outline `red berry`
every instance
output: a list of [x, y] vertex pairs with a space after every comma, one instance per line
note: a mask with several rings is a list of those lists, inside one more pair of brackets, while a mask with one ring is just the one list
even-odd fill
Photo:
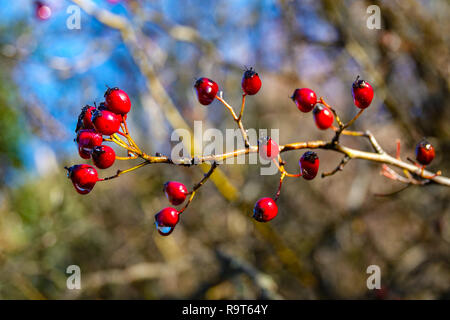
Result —
[[308, 88], [302, 88], [300, 89], [296, 89], [293, 94], [291, 98], [295, 103], [300, 111], [305, 112], [309, 112], [313, 109], [317, 102], [317, 98], [316, 93], [312, 90]]
[[416, 155], [416, 159], [419, 163], [423, 165], [427, 165], [432, 162], [435, 156], [435, 151], [433, 146], [426, 140], [423, 140], [417, 144], [415, 151]]
[[51, 16], [52, 12], [50, 7], [44, 4], [43, 2], [39, 1], [35, 1], [36, 11], [36, 16], [41, 20], [48, 20]]
[[241, 84], [243, 90], [245, 94], [250, 95], [255, 95], [260, 89], [262, 84], [259, 75], [252, 69], [254, 68], [248, 68], [244, 73]]
[[90, 159], [91, 155], [91, 151], [84, 149], [82, 146], [78, 145], [78, 152], [81, 158], [84, 159]]
[[[103, 141], [102, 135], [97, 132], [93, 129], [84, 129], [79, 131], [78, 130], [76, 141], [78, 143], [78, 147], [82, 150], [84, 154], [89, 153], [91, 152], [94, 147], [101, 145]], [[89, 157], [84, 159], [88, 159], [90, 156]]]
[[81, 165], [76, 165], [66, 169], [68, 170], [68, 176], [71, 180], [77, 192], [81, 194], [86, 194], [90, 192], [94, 187], [98, 179], [98, 175], [96, 169], [90, 165], [84, 164], [79, 164]]
[[261, 222], [267, 222], [275, 218], [278, 212], [278, 208], [275, 201], [271, 198], [270, 197], [266, 197], [258, 200], [255, 205], [253, 211], [253, 218], [258, 221]]
[[114, 164], [116, 157], [114, 149], [106, 145], [100, 145], [102, 146], [97, 146], [93, 148], [92, 153], [92, 157], [94, 165], [100, 169], [105, 169], [110, 167]]
[[204, 77], [197, 80], [194, 86], [196, 90], [198, 99], [201, 104], [204, 105], [208, 105], [212, 103], [219, 90], [217, 83], [212, 80]]
[[129, 97], [126, 92], [116, 87], [114, 88], [108, 88], [104, 95], [105, 99], [105, 104], [108, 110], [117, 114], [121, 114], [122, 115], [126, 114], [130, 111], [131, 107], [131, 103]]
[[314, 108], [313, 113], [314, 120], [316, 124], [317, 127], [322, 130], [328, 129], [333, 124], [334, 118], [333, 114], [329, 108], [322, 105], [319, 105]]
[[174, 205], [179, 205], [184, 202], [188, 193], [188, 191], [185, 185], [181, 183], [173, 181], [169, 181], [164, 184], [164, 191], [170, 203]]
[[175, 227], [179, 220], [179, 212], [174, 208], [170, 207], [166, 207], [159, 212], [155, 215], [155, 222], [158, 232], [162, 235], [168, 235], [172, 232], [174, 227]]
[[86, 106], [82, 108], [81, 112], [78, 117], [77, 127], [76, 128], [75, 132], [77, 132], [81, 129], [94, 129], [94, 126], [91, 119], [92, 117], [92, 113], [95, 109], [95, 107], [87, 105]]
[[119, 130], [120, 126], [121, 120], [118, 115], [110, 111], [106, 110], [97, 110], [93, 112], [92, 121], [96, 130], [100, 133], [104, 135], [111, 135], [115, 133]]
[[259, 153], [262, 158], [266, 160], [271, 160], [277, 157], [279, 153], [279, 146], [273, 139], [269, 138], [264, 141], [260, 142], [259, 149]]
[[310, 151], [306, 151], [299, 160], [300, 170], [303, 178], [307, 180], [311, 180], [315, 178], [318, 172], [319, 166], [319, 161], [320, 163], [318, 156], [315, 152]]
[[359, 80], [359, 76], [357, 76], [357, 77], [353, 84], [352, 85], [352, 94], [354, 101], [354, 103], [358, 108], [363, 109], [367, 108], [371, 104], [374, 94], [373, 88], [372, 87], [367, 81], [363, 80]]

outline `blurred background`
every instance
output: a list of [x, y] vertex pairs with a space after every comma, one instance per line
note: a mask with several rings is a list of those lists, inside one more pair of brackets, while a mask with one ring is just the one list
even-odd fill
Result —
[[[203, 128], [234, 128], [235, 124], [219, 102], [204, 108], [197, 102], [193, 89], [194, 78], [205, 76], [218, 81], [226, 99], [238, 108], [241, 94], [240, 82], [245, 65], [255, 67], [264, 83], [260, 92], [248, 99], [243, 122], [247, 128], [280, 128], [280, 143], [332, 138], [332, 132], [318, 132], [310, 114], [300, 113], [289, 98], [295, 88], [310, 87], [336, 108], [344, 120], [355, 115], [350, 86], [358, 74], [376, 89], [373, 104], [355, 124], [355, 129], [370, 129], [388, 153], [394, 154], [396, 138], [402, 141], [402, 158], [413, 157], [415, 144], [425, 135], [434, 145], [438, 155], [429, 169], [450, 175], [449, 34], [450, 9], [447, 0], [361, 1], [215, 0], [95, 1], [20, 0], [1, 3], [0, 32], [0, 299], [173, 299], [442, 299], [450, 297], [450, 191], [442, 186], [411, 187], [389, 198], [374, 195], [398, 190], [404, 186], [380, 176], [380, 165], [354, 160], [343, 171], [323, 180], [286, 179], [279, 201], [279, 217], [267, 224], [256, 223], [251, 217], [254, 202], [261, 197], [274, 195], [279, 176], [260, 176], [258, 165], [222, 165], [214, 181], [207, 181], [171, 236], [159, 237], [154, 227], [154, 214], [169, 204], [162, 192], [163, 182], [174, 179], [191, 187], [203, 177], [198, 167], [186, 168], [155, 164], [106, 183], [99, 183], [87, 197], [76, 194], [62, 167], [82, 162], [73, 141], [76, 120], [82, 106], [102, 101], [106, 85], [127, 90], [133, 104], [128, 123], [132, 134], [147, 153], [170, 153], [170, 135], [175, 128], [192, 127], [194, 120], [203, 120]], [[80, 265], [82, 290], [68, 290], [66, 268], [70, 265]], [[368, 290], [366, 268], [373, 264], [380, 266], [382, 290]], [[322, 172], [335, 168], [342, 156], [319, 150]], [[368, 29], [368, 5], [380, 6], [381, 29]], [[80, 29], [68, 29], [67, 22], [76, 10], [71, 5], [81, 6]], [[343, 144], [369, 151], [367, 141], [343, 136]], [[300, 150], [285, 155], [288, 171], [296, 171]], [[99, 174], [106, 177], [132, 164], [121, 163]]]

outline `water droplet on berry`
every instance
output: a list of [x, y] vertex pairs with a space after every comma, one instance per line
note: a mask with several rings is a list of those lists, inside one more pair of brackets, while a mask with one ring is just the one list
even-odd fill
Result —
[[158, 231], [161, 235], [166, 236], [170, 234], [173, 230], [175, 228], [171, 227], [158, 225], [158, 224], [159, 223], [155, 222], [156, 227]]

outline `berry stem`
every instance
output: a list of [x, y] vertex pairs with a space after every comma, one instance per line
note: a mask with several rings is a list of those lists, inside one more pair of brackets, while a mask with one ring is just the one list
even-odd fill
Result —
[[123, 174], [133, 171], [151, 163], [152, 162], [146, 161], [143, 162], [131, 168], [124, 170], [118, 170], [116, 174], [112, 176], [97, 180], [100, 181], [105, 181], [117, 178]]
[[126, 149], [129, 149], [129, 146], [121, 139], [120, 138], [120, 137], [115, 134], [113, 135], [110, 136], [110, 137], [112, 141], [113, 142]]
[[116, 158], [115, 156], [116, 160], [133, 160], [138, 158], [138, 156], [132, 156], [124, 157], [116, 156]]
[[197, 190], [208, 180], [218, 166], [219, 165], [215, 162], [213, 162], [210, 169], [209, 170], [199, 182], [195, 185], [194, 184], [192, 191], [188, 194], [190, 194], [190, 196], [187, 202], [183, 208], [179, 211], [179, 214], [181, 214], [189, 205], [192, 201], [195, 195]]
[[303, 176], [302, 175], [301, 173], [297, 174], [291, 174], [286, 171], [283, 164], [283, 161], [279, 155], [278, 158], [279, 159], [274, 159], [272, 160], [275, 164], [280, 172], [285, 175], [289, 177], [293, 177], [296, 178]]
[[199, 189], [210, 177], [218, 166], [219, 165], [215, 162], [213, 162], [210, 169], [209, 170], [199, 182], [195, 185], [194, 186], [192, 190], [193, 193]]
[[282, 172], [280, 177], [278, 189], [274, 197], [274, 198], [275, 203], [278, 199], [280, 195], [283, 181], [286, 175], [286, 172]]
[[181, 215], [189, 205], [192, 201], [196, 193], [197, 192], [193, 191], [190, 196], [188, 200], [184, 206], [180, 211], [179, 209], [179, 214]]
[[364, 111], [366, 109], [361, 109], [348, 123], [344, 125], [343, 129], [345, 129], [352, 125], [361, 115]]
[[[140, 152], [141, 152], [140, 148], [138, 146], [132, 138], [129, 133], [129, 132], [126, 120], [125, 120], [124, 116], [122, 116], [122, 120], [121, 127], [124, 133], [122, 134], [127, 140], [129, 145], [131, 146]], [[119, 133], [121, 133], [120, 131]]]
[[[242, 115], [238, 117], [235, 112], [232, 106], [228, 104], [225, 100], [218, 95], [216, 95], [216, 99], [220, 101], [230, 112], [233, 118], [238, 125], [239, 128], [243, 137], [245, 143], [245, 147], [249, 149], [250, 145], [247, 134], [243, 126], [241, 119], [240, 119]], [[246, 105], [245, 104], [245, 95], [243, 95], [243, 105]], [[241, 112], [243, 112], [243, 106], [241, 108]]]
[[124, 116], [122, 114], [122, 121], [121, 126], [123, 127], [123, 131], [124, 131], [126, 135], [130, 135], [129, 134], [127, 123]]
[[[323, 98], [324, 97], [320, 97], [319, 101], [318, 99], [318, 103], [319, 103], [330, 109], [334, 115], [335, 119], [338, 124], [340, 129], [343, 130], [344, 126], [345, 126], [338, 115], [334, 108], [333, 108], [327, 103], [326, 102]], [[338, 131], [334, 129], [334, 127], [333, 126], [333, 130]]]
[[242, 118], [245, 106], [246, 96], [247, 95], [245, 92], [242, 96], [242, 100], [240, 113], [238, 119], [237, 119], [239, 122]]

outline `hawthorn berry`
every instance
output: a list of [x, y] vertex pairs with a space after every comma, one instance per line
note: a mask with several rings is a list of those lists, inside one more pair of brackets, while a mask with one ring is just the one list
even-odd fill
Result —
[[316, 93], [312, 90], [308, 88], [301, 88], [299, 89], [295, 89], [295, 90], [291, 98], [295, 103], [300, 111], [304, 112], [305, 113], [309, 112], [313, 109], [317, 102], [317, 98]]
[[434, 148], [428, 141], [424, 139], [417, 144], [415, 149], [416, 159], [419, 163], [423, 165], [427, 165], [431, 163], [435, 156], [435, 152]]
[[315, 123], [318, 128], [322, 130], [328, 129], [332, 124], [334, 120], [334, 118], [333, 114], [329, 108], [325, 106], [321, 105], [317, 105], [314, 109], [313, 111], [313, 115]]
[[130, 111], [131, 107], [131, 103], [129, 97], [126, 92], [116, 87], [114, 88], [108, 88], [104, 94], [105, 100], [105, 105], [108, 110], [114, 113], [124, 115]]
[[218, 84], [212, 80], [208, 78], [202, 77], [195, 82], [194, 88], [196, 89], [197, 95], [199, 102], [203, 105], [208, 105], [212, 103], [219, 90]]
[[160, 211], [155, 215], [155, 222], [157, 229], [160, 234], [165, 236], [170, 234], [173, 230], [179, 220], [179, 212], [174, 208], [170, 207], [166, 207]]
[[87, 105], [83, 107], [78, 117], [77, 127], [75, 131], [77, 132], [81, 129], [94, 129], [94, 126], [92, 122], [92, 113], [95, 109], [95, 107]]
[[112, 135], [118, 131], [120, 127], [121, 120], [118, 115], [110, 111], [106, 110], [94, 110], [92, 117], [92, 121], [96, 130], [100, 133], [104, 135]]
[[275, 201], [271, 198], [270, 197], [266, 197], [258, 200], [255, 205], [253, 211], [253, 218], [259, 222], [267, 222], [275, 218], [278, 212], [278, 208]]
[[41, 20], [47, 20], [51, 17], [52, 11], [50, 7], [42, 2], [43, 1], [35, 1], [35, 11], [37, 18], [39, 18]]
[[318, 156], [315, 152], [311, 151], [306, 151], [302, 156], [299, 161], [300, 171], [302, 175], [303, 178], [307, 180], [311, 180], [315, 178], [318, 172], [319, 166], [319, 161], [320, 163]]
[[179, 205], [184, 202], [188, 193], [188, 191], [185, 185], [179, 182], [173, 181], [169, 181], [164, 184], [164, 192], [170, 203], [174, 205]]
[[90, 192], [94, 187], [98, 179], [98, 175], [96, 170], [93, 166], [85, 164], [81, 164], [79, 165], [75, 165], [69, 168], [65, 167], [68, 171], [68, 177], [72, 182], [77, 192], [81, 194], [86, 194]]
[[92, 153], [92, 157], [94, 165], [100, 169], [105, 169], [110, 167], [114, 164], [116, 157], [115, 150], [110, 147], [106, 145], [101, 145], [93, 148]]
[[90, 159], [91, 155], [91, 151], [89, 150], [84, 149], [82, 146], [78, 145], [78, 150], [79, 156], [83, 159]]
[[93, 148], [102, 144], [103, 140], [102, 135], [97, 132], [93, 129], [83, 129], [79, 131], [78, 130], [76, 141], [78, 144], [79, 149], [83, 149], [84, 153], [89, 153]]
[[263, 139], [259, 144], [259, 154], [263, 159], [267, 160], [271, 160], [277, 157], [279, 153], [279, 147], [277, 143], [271, 138], [269, 137], [270, 138]]
[[364, 109], [368, 107], [371, 103], [374, 95], [374, 91], [372, 87], [368, 82], [364, 80], [360, 80], [359, 74], [354, 82], [353, 81], [352, 88], [352, 94], [355, 106], [361, 109]]
[[256, 73], [252, 67], [251, 67], [245, 71], [242, 79], [241, 86], [245, 94], [250, 95], [254, 95], [260, 90], [262, 83], [260, 78], [257, 72]]

